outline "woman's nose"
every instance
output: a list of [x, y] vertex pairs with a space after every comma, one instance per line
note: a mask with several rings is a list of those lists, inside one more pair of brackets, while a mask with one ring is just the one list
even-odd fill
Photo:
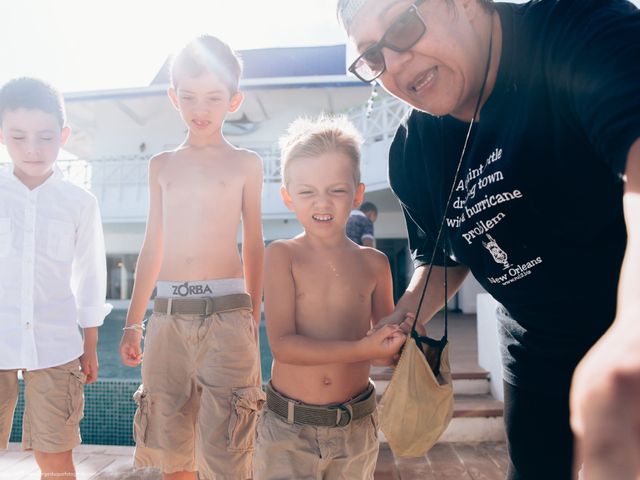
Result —
[[393, 75], [396, 75], [404, 70], [407, 62], [411, 57], [411, 50], [403, 52], [397, 52], [387, 48], [383, 48], [383, 53], [387, 72]]

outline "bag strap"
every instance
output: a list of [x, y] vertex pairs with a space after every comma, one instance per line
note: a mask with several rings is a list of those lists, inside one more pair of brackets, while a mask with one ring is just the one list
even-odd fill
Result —
[[[484, 76], [480, 91], [472, 119], [470, 123], [459, 159], [440, 225], [431, 257], [430, 263], [425, 282], [418, 305], [410, 334], [415, 338], [430, 338], [428, 337], [419, 337], [415, 328], [417, 323], [433, 268], [436, 255], [445, 223], [447, 214], [464, 158], [476, 118], [479, 111], [487, 80], [491, 62], [492, 56], [493, 18], [492, 18], [488, 57], [485, 69]], [[444, 334], [440, 342], [446, 342], [448, 338], [448, 285], [447, 256], [446, 249], [443, 244], [444, 265], [445, 273], [444, 285], [445, 301], [444, 319], [445, 323]]]

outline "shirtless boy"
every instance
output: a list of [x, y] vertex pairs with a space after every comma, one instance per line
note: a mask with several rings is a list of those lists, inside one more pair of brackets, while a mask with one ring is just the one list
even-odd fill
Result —
[[[261, 389], [257, 328], [259, 322], [263, 256], [264, 252], [261, 223], [262, 161], [255, 153], [233, 147], [223, 136], [221, 128], [227, 114], [238, 109], [243, 97], [237, 89], [242, 66], [231, 49], [215, 37], [202, 36], [188, 44], [176, 57], [171, 68], [172, 86], [167, 93], [188, 128], [187, 137], [177, 149], [152, 157], [149, 169], [150, 206], [146, 233], [136, 271], [136, 280], [120, 350], [122, 362], [133, 367], [142, 361], [140, 345], [143, 331], [143, 319], [153, 288], [157, 288], [153, 314], [147, 324], [142, 372], [143, 383], [134, 396], [138, 406], [134, 422], [136, 466], [161, 468], [165, 479], [177, 479], [218, 478], [246, 479], [252, 477], [252, 459], [257, 413], [265, 397]], [[242, 259], [238, 252], [236, 235], [242, 218]]]
[[296, 120], [282, 141], [283, 185], [280, 192], [287, 207], [294, 212], [304, 229], [303, 233], [293, 239], [273, 242], [267, 249], [265, 264], [265, 313], [268, 337], [274, 358], [271, 381], [267, 387], [267, 405], [259, 421], [254, 473], [255, 480], [293, 478], [343, 478], [372, 479], [378, 452], [375, 391], [369, 379], [371, 360], [392, 357], [401, 347], [405, 338], [398, 326], [386, 326], [366, 336], [373, 323], [393, 310], [391, 273], [386, 256], [377, 250], [359, 246], [346, 237], [345, 228], [350, 211], [362, 202], [365, 186], [360, 182], [359, 161], [359, 137], [353, 126], [342, 118], [322, 118], [317, 121]]

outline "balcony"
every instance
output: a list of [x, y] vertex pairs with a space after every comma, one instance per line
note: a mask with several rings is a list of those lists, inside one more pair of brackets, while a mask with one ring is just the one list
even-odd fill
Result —
[[[104, 223], [138, 223], [145, 222], [148, 208], [148, 164], [151, 154], [133, 154], [109, 157], [89, 158], [70, 158], [66, 156], [58, 161], [58, 165], [71, 181], [92, 191], [99, 200]], [[361, 107], [349, 110], [345, 112], [362, 134], [365, 141], [362, 152], [362, 179], [369, 192], [388, 188], [387, 173], [387, 155], [389, 146], [398, 125], [408, 109], [404, 104], [391, 97], [386, 96], [375, 100], [371, 108]], [[276, 139], [270, 144], [241, 145], [255, 151], [262, 156], [264, 164], [263, 215], [264, 219], [283, 219], [292, 217], [281, 201], [278, 190], [281, 182], [280, 171], [280, 155]], [[1, 158], [0, 165], [7, 169], [8, 158]]]

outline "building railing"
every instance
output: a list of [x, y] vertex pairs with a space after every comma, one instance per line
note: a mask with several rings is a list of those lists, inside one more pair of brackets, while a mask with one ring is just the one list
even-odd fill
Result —
[[[56, 163], [71, 181], [90, 190], [101, 200], [109, 199], [116, 202], [120, 199], [142, 201], [147, 197], [148, 165], [151, 154], [135, 154], [85, 159], [68, 159], [60, 160]], [[389, 96], [381, 98], [378, 97], [371, 107], [365, 106], [355, 108], [345, 112], [362, 134], [365, 142], [364, 149], [369, 145], [383, 141], [390, 141], [398, 125], [408, 110], [407, 105]], [[277, 183], [281, 182], [280, 169], [280, 153], [276, 141], [270, 144], [245, 146], [262, 155], [264, 167], [264, 182], [269, 183]], [[0, 168], [8, 168], [8, 165], [0, 164]]]
[[392, 139], [398, 126], [410, 108], [403, 102], [392, 97], [386, 96], [382, 98], [376, 97], [371, 107], [365, 106], [350, 110], [348, 113], [350, 119], [362, 134], [364, 139], [365, 145], [374, 143], [387, 140]]

